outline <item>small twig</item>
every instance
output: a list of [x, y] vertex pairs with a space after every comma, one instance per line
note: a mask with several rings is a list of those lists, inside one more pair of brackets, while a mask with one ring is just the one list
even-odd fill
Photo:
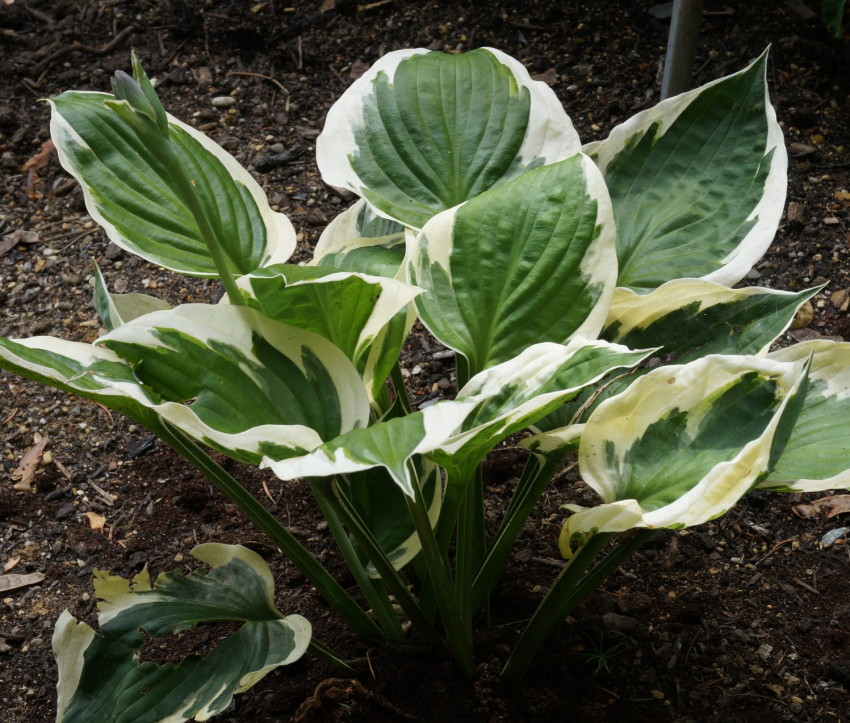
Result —
[[283, 94], [290, 95], [290, 91], [277, 80], [270, 76], [258, 73], [247, 71], [229, 71], [226, 76], [244, 76], [257, 78], [269, 81], [278, 87]]
[[363, 5], [358, 5], [357, 10], [358, 12], [362, 12], [371, 10], [393, 2], [395, 0], [378, 0], [378, 1], [370, 3]]
[[114, 505], [115, 497], [109, 493], [108, 493], [95, 483], [92, 479], [88, 479], [87, 482], [98, 494], [105, 502], [108, 506], [112, 507]]
[[551, 480], [550, 485], [562, 479], [574, 469], [576, 468], [578, 462], [572, 462], [565, 466], [560, 470], [556, 474]]
[[555, 568], [560, 570], [564, 567], [565, 563], [563, 560], [554, 560], [547, 558], [533, 556], [529, 558], [529, 561], [537, 563], [543, 565]]
[[783, 540], [778, 543], [768, 552], [764, 556], [754, 563], [754, 565], [758, 565], [761, 563], [784, 545], [791, 542], [794, 542], [799, 536], [795, 535], [793, 537]]
[[48, 28], [52, 28], [56, 26], [56, 21], [52, 17], [46, 13], [37, 9], [33, 8], [28, 4], [22, 6], [34, 17], [46, 23]]
[[801, 580], [794, 577], [794, 580], [797, 584], [814, 593], [819, 594], [818, 590], [812, 586]]
[[134, 32], [138, 29], [136, 25], [130, 25], [117, 34], [111, 41], [102, 47], [98, 47], [77, 43], [63, 46], [50, 55], [35, 66], [34, 71], [39, 74], [54, 62], [69, 53], [76, 51], [85, 52], [96, 55], [104, 55], [110, 52]]

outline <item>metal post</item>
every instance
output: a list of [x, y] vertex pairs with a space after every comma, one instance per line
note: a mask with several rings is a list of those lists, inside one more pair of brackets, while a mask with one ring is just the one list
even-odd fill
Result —
[[674, 0], [661, 92], [661, 100], [685, 91], [691, 88], [693, 69], [700, 23], [703, 7], [703, 0]]

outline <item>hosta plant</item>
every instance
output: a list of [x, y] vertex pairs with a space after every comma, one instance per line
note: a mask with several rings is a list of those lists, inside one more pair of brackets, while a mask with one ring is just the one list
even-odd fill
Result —
[[[766, 53], [742, 71], [647, 109], [613, 129], [607, 140], [583, 145], [552, 90], [499, 50], [479, 49], [462, 55], [404, 49], [384, 56], [331, 107], [315, 152], [324, 181], [360, 197], [325, 229], [308, 266], [288, 264], [296, 233], [243, 168], [214, 142], [167, 114], [135, 57], [132, 76], [118, 72], [111, 93], [68, 92], [52, 99], [52, 132], [62, 165], [81, 182], [90, 213], [118, 246], [177, 272], [221, 279], [225, 295], [219, 303], [172, 307], [144, 295], [112, 295], [95, 266], [95, 305], [108, 332], [91, 345], [44, 337], [0, 341], [0, 366], [123, 412], [147, 427], [207, 475], [288, 556], [355, 632], [365, 638], [417, 642], [450, 651], [463, 675], [473, 674], [473, 630], [525, 520], [562, 464], [577, 455], [579, 475], [600, 497], [596, 507], [566, 506], [559, 545], [566, 562], [505, 663], [503, 678], [516, 683], [546, 635], [656, 530], [696, 525], [721, 515], [754, 487], [793, 492], [849, 485], [850, 447], [845, 421], [850, 410], [850, 344], [819, 342], [770, 351], [814, 289], [795, 293], [763, 288], [735, 288], [772, 242], [784, 206], [787, 156], [765, 83]], [[287, 479], [306, 478], [359, 588], [358, 603], [268, 510], [209, 456], [209, 448]], [[398, 359], [416, 318], [455, 356], [457, 393], [434, 403], [414, 404]], [[499, 526], [485, 525], [482, 462], [494, 447], [517, 433], [530, 455]], [[334, 653], [313, 640], [309, 649], [340, 668]], [[95, 662], [87, 656], [74, 670], [83, 680]], [[68, 659], [66, 636], [58, 634], [57, 656]], [[240, 653], [250, 657], [254, 639], [242, 639]]]

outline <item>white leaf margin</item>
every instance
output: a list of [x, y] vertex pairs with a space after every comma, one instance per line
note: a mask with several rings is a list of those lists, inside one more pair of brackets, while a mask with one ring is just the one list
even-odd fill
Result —
[[[732, 303], [743, 300], [751, 296], [780, 296], [789, 297], [798, 295], [794, 292], [761, 287], [730, 288], [722, 284], [701, 278], [683, 278], [669, 281], [647, 293], [640, 294], [626, 287], [617, 287], [613, 293], [605, 328], [619, 321], [616, 333], [620, 340], [637, 327], [645, 328], [674, 311], [694, 302], [701, 302], [698, 314], [716, 305]], [[764, 356], [770, 347], [769, 343], [763, 346], [755, 356]], [[792, 320], [789, 320], [784, 330], [789, 326]]]
[[[773, 151], [770, 168], [762, 197], [746, 220], [758, 219], [737, 247], [721, 260], [722, 267], [700, 278], [728, 286], [737, 284], [763, 255], [772, 242], [782, 217], [787, 189], [788, 157], [782, 130], [770, 100], [768, 87], [765, 82], [765, 109], [768, 127], [764, 156]], [[636, 137], [642, 137], [653, 123], [659, 123], [659, 137], [664, 134], [684, 110], [705, 90], [728, 79], [746, 72], [769, 51], [765, 49], [765, 53], [744, 69], [715, 80], [697, 88], [664, 100], [653, 107], [638, 113], [613, 129], [606, 139], [585, 144], [581, 151], [592, 156], [603, 173], [611, 161]]]
[[[206, 150], [220, 161], [235, 181], [244, 185], [254, 199], [265, 225], [267, 234], [265, 254], [260, 266], [286, 262], [296, 250], [296, 231], [286, 215], [272, 210], [265, 193], [250, 173], [230, 154], [206, 135], [167, 113], [168, 124], [177, 127], [195, 140]], [[86, 208], [91, 216], [104, 230], [110, 240], [118, 246], [133, 254], [138, 254], [133, 248], [129, 247], [120, 231], [104, 218], [90, 187], [78, 170], [74, 162], [65, 151], [64, 144], [73, 144], [90, 151], [90, 147], [58, 110], [53, 99], [47, 99], [51, 107], [50, 133], [53, 138], [59, 161], [63, 168], [77, 180], [83, 192]], [[114, 99], [111, 95], [93, 91], [75, 91], [75, 94], [103, 97], [104, 101]], [[172, 271], [184, 271], [173, 267]]]
[[[349, 87], [328, 111], [324, 130], [316, 140], [316, 160], [323, 180], [330, 185], [362, 196], [363, 184], [348, 161], [349, 150], [357, 147], [353, 129], [365, 127], [362, 98], [370, 94], [374, 81], [382, 71], [392, 80], [399, 64], [412, 56], [434, 52], [424, 48], [410, 48], [390, 52], [383, 56]], [[531, 96], [528, 126], [517, 160], [526, 164], [539, 157], [547, 165], [573, 155], [581, 150], [580, 139], [563, 107], [552, 89], [542, 81], [533, 80], [528, 71], [520, 62], [503, 52], [490, 47], [483, 48], [510, 70], [519, 86], [527, 88]], [[393, 217], [373, 207], [374, 213], [389, 218]]]
[[[841, 404], [847, 416], [841, 418], [839, 411], [835, 420], [836, 425], [843, 425], [846, 440], [845, 444], [850, 452], [850, 342], [836, 342], [828, 340], [809, 340], [770, 352], [768, 358], [782, 362], [800, 362], [811, 357], [810, 381], [822, 381], [826, 386], [826, 391], [830, 395], [827, 399]], [[850, 489], [850, 456], [848, 456], [847, 469], [837, 474], [822, 478], [807, 478], [788, 480], [772, 475], [758, 486], [763, 489], [776, 489], [793, 492], [821, 492], [836, 489]], [[793, 448], [795, 440], [793, 432], [785, 449]], [[781, 464], [781, 458], [777, 466]]]
[[[625, 392], [600, 404], [583, 426], [579, 448], [579, 466], [582, 479], [601, 496], [604, 503], [592, 508], [570, 505], [566, 507], [574, 512], [565, 523], [560, 538], [562, 551], [566, 555], [574, 533], [601, 532], [623, 532], [634, 527], [655, 528], [682, 528], [700, 524], [723, 514], [748, 492], [769, 467], [772, 440], [789, 402], [799, 390], [807, 372], [807, 362], [781, 362], [754, 356], [710, 355], [686, 364], [659, 368], [637, 379]], [[758, 438], [749, 442], [730, 460], [716, 465], [699, 481], [673, 502], [651, 511], [644, 510], [637, 499], [617, 499], [618, 492], [605, 472], [600, 445], [612, 441], [616, 450], [628, 450], [650, 425], [674, 408], [687, 409], [741, 375], [752, 371], [775, 376], [784, 390], [784, 396], [766, 429]]]

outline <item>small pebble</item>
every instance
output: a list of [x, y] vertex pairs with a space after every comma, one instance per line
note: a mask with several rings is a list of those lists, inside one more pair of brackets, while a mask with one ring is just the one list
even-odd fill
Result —
[[218, 96], [213, 98], [211, 102], [214, 107], [221, 108], [228, 108], [232, 107], [236, 105], [236, 100], [231, 96]]

